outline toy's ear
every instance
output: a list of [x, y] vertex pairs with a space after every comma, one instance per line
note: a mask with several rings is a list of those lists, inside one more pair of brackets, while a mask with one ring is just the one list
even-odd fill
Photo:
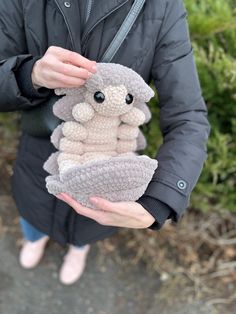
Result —
[[155, 94], [153, 90], [149, 85], [144, 82], [137, 82], [134, 87], [135, 93], [138, 101], [141, 102], [148, 102]]
[[145, 92], [144, 90], [143, 94], [145, 98], [145, 102], [151, 101], [149, 100], [155, 96], [155, 92], [153, 90], [150, 86], [146, 84], [145, 88]]

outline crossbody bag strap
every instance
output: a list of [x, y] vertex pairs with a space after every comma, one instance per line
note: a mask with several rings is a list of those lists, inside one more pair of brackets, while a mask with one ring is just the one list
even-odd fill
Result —
[[105, 52], [101, 59], [101, 62], [110, 63], [116, 53], [124, 41], [127, 35], [131, 29], [135, 22], [144, 5], [145, 1], [146, 0], [135, 0], [129, 12], [114, 38]]

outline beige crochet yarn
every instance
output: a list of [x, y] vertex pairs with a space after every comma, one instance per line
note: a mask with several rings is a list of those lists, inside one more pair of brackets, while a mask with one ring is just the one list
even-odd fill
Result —
[[64, 121], [54, 131], [50, 140], [59, 151], [51, 155], [44, 165], [44, 169], [52, 175], [46, 178], [48, 191], [55, 195], [61, 192], [67, 192], [83, 204], [92, 207], [87, 198], [93, 195], [104, 197], [112, 201], [126, 201], [137, 200], [144, 192], [153, 175], [157, 165], [157, 161], [146, 156], [138, 156], [137, 151], [146, 147], [146, 141], [144, 135], [140, 132], [139, 126], [149, 121], [151, 117], [150, 111], [145, 103], [155, 94], [138, 73], [120, 64], [108, 63], [97, 63], [97, 73], [87, 80], [83, 87], [70, 89], [56, 89], [55, 94], [64, 96], [54, 104], [54, 114]]

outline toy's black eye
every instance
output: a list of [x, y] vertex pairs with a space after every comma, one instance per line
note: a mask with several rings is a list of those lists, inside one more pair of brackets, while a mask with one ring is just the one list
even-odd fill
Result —
[[94, 98], [97, 103], [103, 103], [105, 100], [105, 96], [101, 91], [97, 91], [96, 93], [95, 91]]
[[133, 101], [133, 96], [131, 94], [127, 94], [126, 99], [125, 99], [127, 104], [131, 104]]

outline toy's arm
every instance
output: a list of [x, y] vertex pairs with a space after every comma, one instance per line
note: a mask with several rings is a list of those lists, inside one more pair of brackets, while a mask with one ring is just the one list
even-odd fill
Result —
[[90, 104], [86, 103], [79, 103], [75, 105], [72, 110], [72, 114], [75, 120], [82, 123], [86, 122], [92, 119], [93, 118], [95, 113], [93, 108]]
[[140, 128], [125, 124], [122, 124], [118, 127], [118, 131], [117, 136], [119, 139], [126, 140], [132, 140], [137, 138], [139, 133], [139, 129]]
[[130, 111], [120, 116], [121, 121], [129, 125], [138, 127], [138, 126], [142, 125], [145, 121], [145, 115], [140, 109], [136, 108], [132, 108]]
[[87, 131], [85, 127], [81, 124], [77, 122], [73, 121], [68, 121], [66, 122], [65, 122], [62, 128], [62, 132], [64, 136], [68, 139], [72, 141], [78, 141], [85, 140], [87, 136]]

